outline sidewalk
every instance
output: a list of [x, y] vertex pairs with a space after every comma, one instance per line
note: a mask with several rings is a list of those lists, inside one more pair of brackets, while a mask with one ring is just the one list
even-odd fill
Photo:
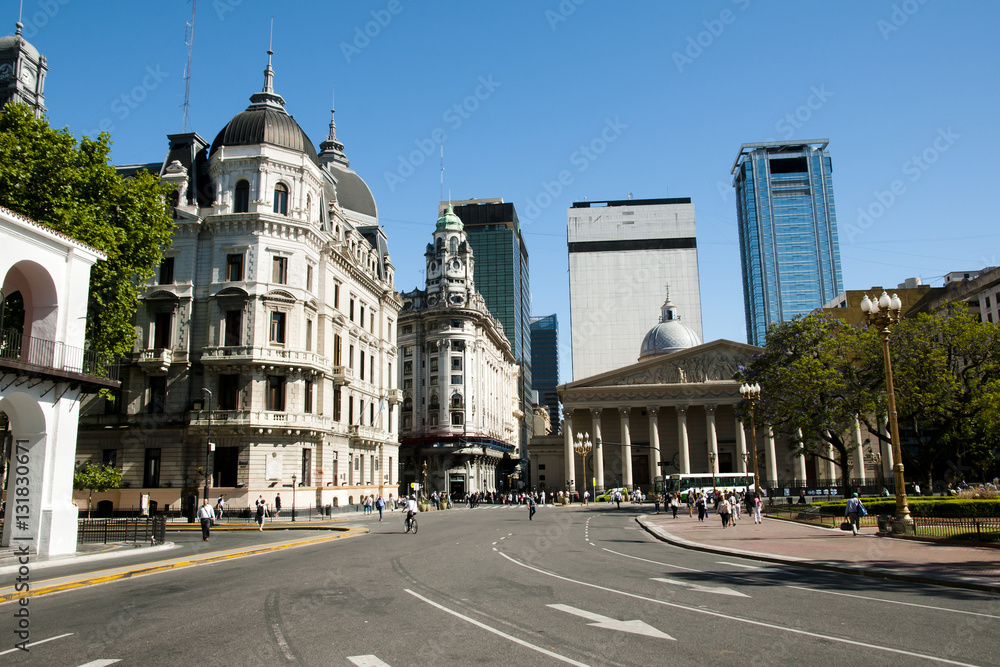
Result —
[[877, 577], [965, 588], [1000, 593], [1000, 550], [995, 548], [957, 546], [924, 542], [907, 539], [876, 536], [873, 529], [866, 529], [858, 537], [843, 531], [766, 518], [758, 526], [746, 515], [733, 527], [722, 529], [720, 517], [712, 513], [704, 523], [683, 513], [673, 520], [668, 513], [640, 515], [636, 521], [657, 538], [678, 546], [720, 554], [741, 556], [759, 560]]

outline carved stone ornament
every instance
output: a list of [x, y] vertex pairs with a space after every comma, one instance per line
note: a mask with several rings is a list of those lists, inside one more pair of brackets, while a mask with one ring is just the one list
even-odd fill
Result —
[[617, 378], [610, 384], [617, 385], [672, 384], [700, 383], [732, 380], [740, 364], [749, 362], [747, 355], [739, 355], [731, 351], [720, 350], [709, 354], [693, 356], [673, 362], [668, 362]]

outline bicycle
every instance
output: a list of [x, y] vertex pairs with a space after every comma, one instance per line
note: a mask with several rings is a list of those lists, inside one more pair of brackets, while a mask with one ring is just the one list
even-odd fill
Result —
[[409, 517], [404, 520], [404, 527], [406, 533], [410, 533], [417, 534], [418, 526], [416, 516], [412, 517]]

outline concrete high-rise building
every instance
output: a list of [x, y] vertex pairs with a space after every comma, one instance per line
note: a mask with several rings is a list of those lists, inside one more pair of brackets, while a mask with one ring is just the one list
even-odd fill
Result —
[[560, 421], [559, 402], [556, 388], [559, 383], [558, 330], [557, 315], [553, 314], [548, 316], [531, 318], [532, 389], [538, 394], [538, 403], [548, 411], [552, 429], [555, 430]]
[[827, 138], [812, 141], [751, 143], [742, 145], [732, 168], [736, 199], [748, 343], [764, 346], [767, 328], [772, 324], [788, 320], [821, 307], [843, 290], [838, 236], [832, 185], [832, 167]]
[[[491, 313], [502, 323], [516, 361], [520, 368], [518, 391], [520, 411], [527, 415], [532, 414], [532, 361], [530, 324], [531, 316], [531, 299], [527, 248], [522, 238], [517, 215], [513, 203], [505, 203], [501, 198], [473, 199], [452, 202], [453, 213], [462, 220], [467, 238], [476, 258], [476, 285]], [[521, 425], [519, 437], [520, 452], [527, 452], [526, 446], [533, 434], [531, 419], [523, 419]], [[449, 202], [441, 202], [439, 210], [442, 215]]]
[[573, 381], [636, 363], [643, 338], [657, 321], [651, 315], [659, 310], [668, 286], [672, 300], [684, 318], [684, 323], [702, 339], [702, 323], [694, 207], [689, 198], [576, 202], [568, 211], [568, 234]]

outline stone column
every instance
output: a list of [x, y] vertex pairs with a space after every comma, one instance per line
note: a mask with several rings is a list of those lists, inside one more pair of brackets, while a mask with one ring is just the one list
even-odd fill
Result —
[[621, 450], [622, 466], [622, 486], [631, 490], [633, 485], [632, 472], [630, 428], [630, 423], [629, 418], [630, 408], [626, 407], [619, 407], [618, 410], [620, 415], [622, 439], [623, 439]]
[[593, 439], [594, 447], [593, 451], [594, 467], [594, 474], [596, 479], [595, 492], [595, 496], [604, 492], [604, 448], [601, 442], [601, 408], [592, 408], [591, 410], [593, 417]]
[[861, 437], [860, 420], [855, 416], [853, 429], [854, 445], [854, 452], [853, 456], [854, 464], [852, 471], [852, 475], [856, 478], [860, 479], [863, 485], [865, 482], [865, 461]]
[[837, 454], [836, 450], [834, 449], [832, 445], [827, 445], [827, 453], [830, 458], [827, 462], [827, 468], [828, 486], [834, 486], [838, 477], [839, 468], [835, 461]]
[[[805, 458], [804, 453], [796, 456], [794, 462], [794, 479], [804, 484], [807, 477]], [[803, 435], [801, 429], [797, 429], [797, 435], [801, 444], [803, 444]]]
[[575, 467], [574, 434], [572, 417], [574, 409], [564, 405], [563, 410], [564, 426], [563, 424], [564, 436], [564, 467], [565, 479], [561, 490], [567, 490], [569, 480], [575, 480]]
[[715, 414], [717, 405], [705, 405], [704, 408], [706, 412], [707, 444], [711, 468], [710, 472], [714, 475], [718, 475], [719, 465], [718, 454], [718, 445]]
[[[657, 448], [661, 447], [659, 438], [658, 423], [658, 415], [659, 407], [647, 407], [649, 419], [650, 445]], [[650, 473], [651, 479], [647, 482], [652, 485], [656, 476], [664, 474], [660, 471], [661, 453], [661, 449], [651, 449], [650, 454], [651, 462]]]
[[690, 474], [690, 457], [688, 440], [687, 421], [687, 416], [688, 406], [675, 406], [678, 417], [678, 439], [679, 455], [680, 473], [685, 474]]
[[767, 476], [771, 483], [775, 483], [778, 477], [775, 444], [774, 436], [771, 428], [766, 428], [764, 438]]
[[744, 456], [748, 454], [748, 450], [746, 440], [746, 434], [743, 423], [737, 418], [735, 420], [735, 433], [737, 461], [737, 467], [738, 471], [745, 474], [753, 469], [752, 461], [748, 458], [744, 461]]

